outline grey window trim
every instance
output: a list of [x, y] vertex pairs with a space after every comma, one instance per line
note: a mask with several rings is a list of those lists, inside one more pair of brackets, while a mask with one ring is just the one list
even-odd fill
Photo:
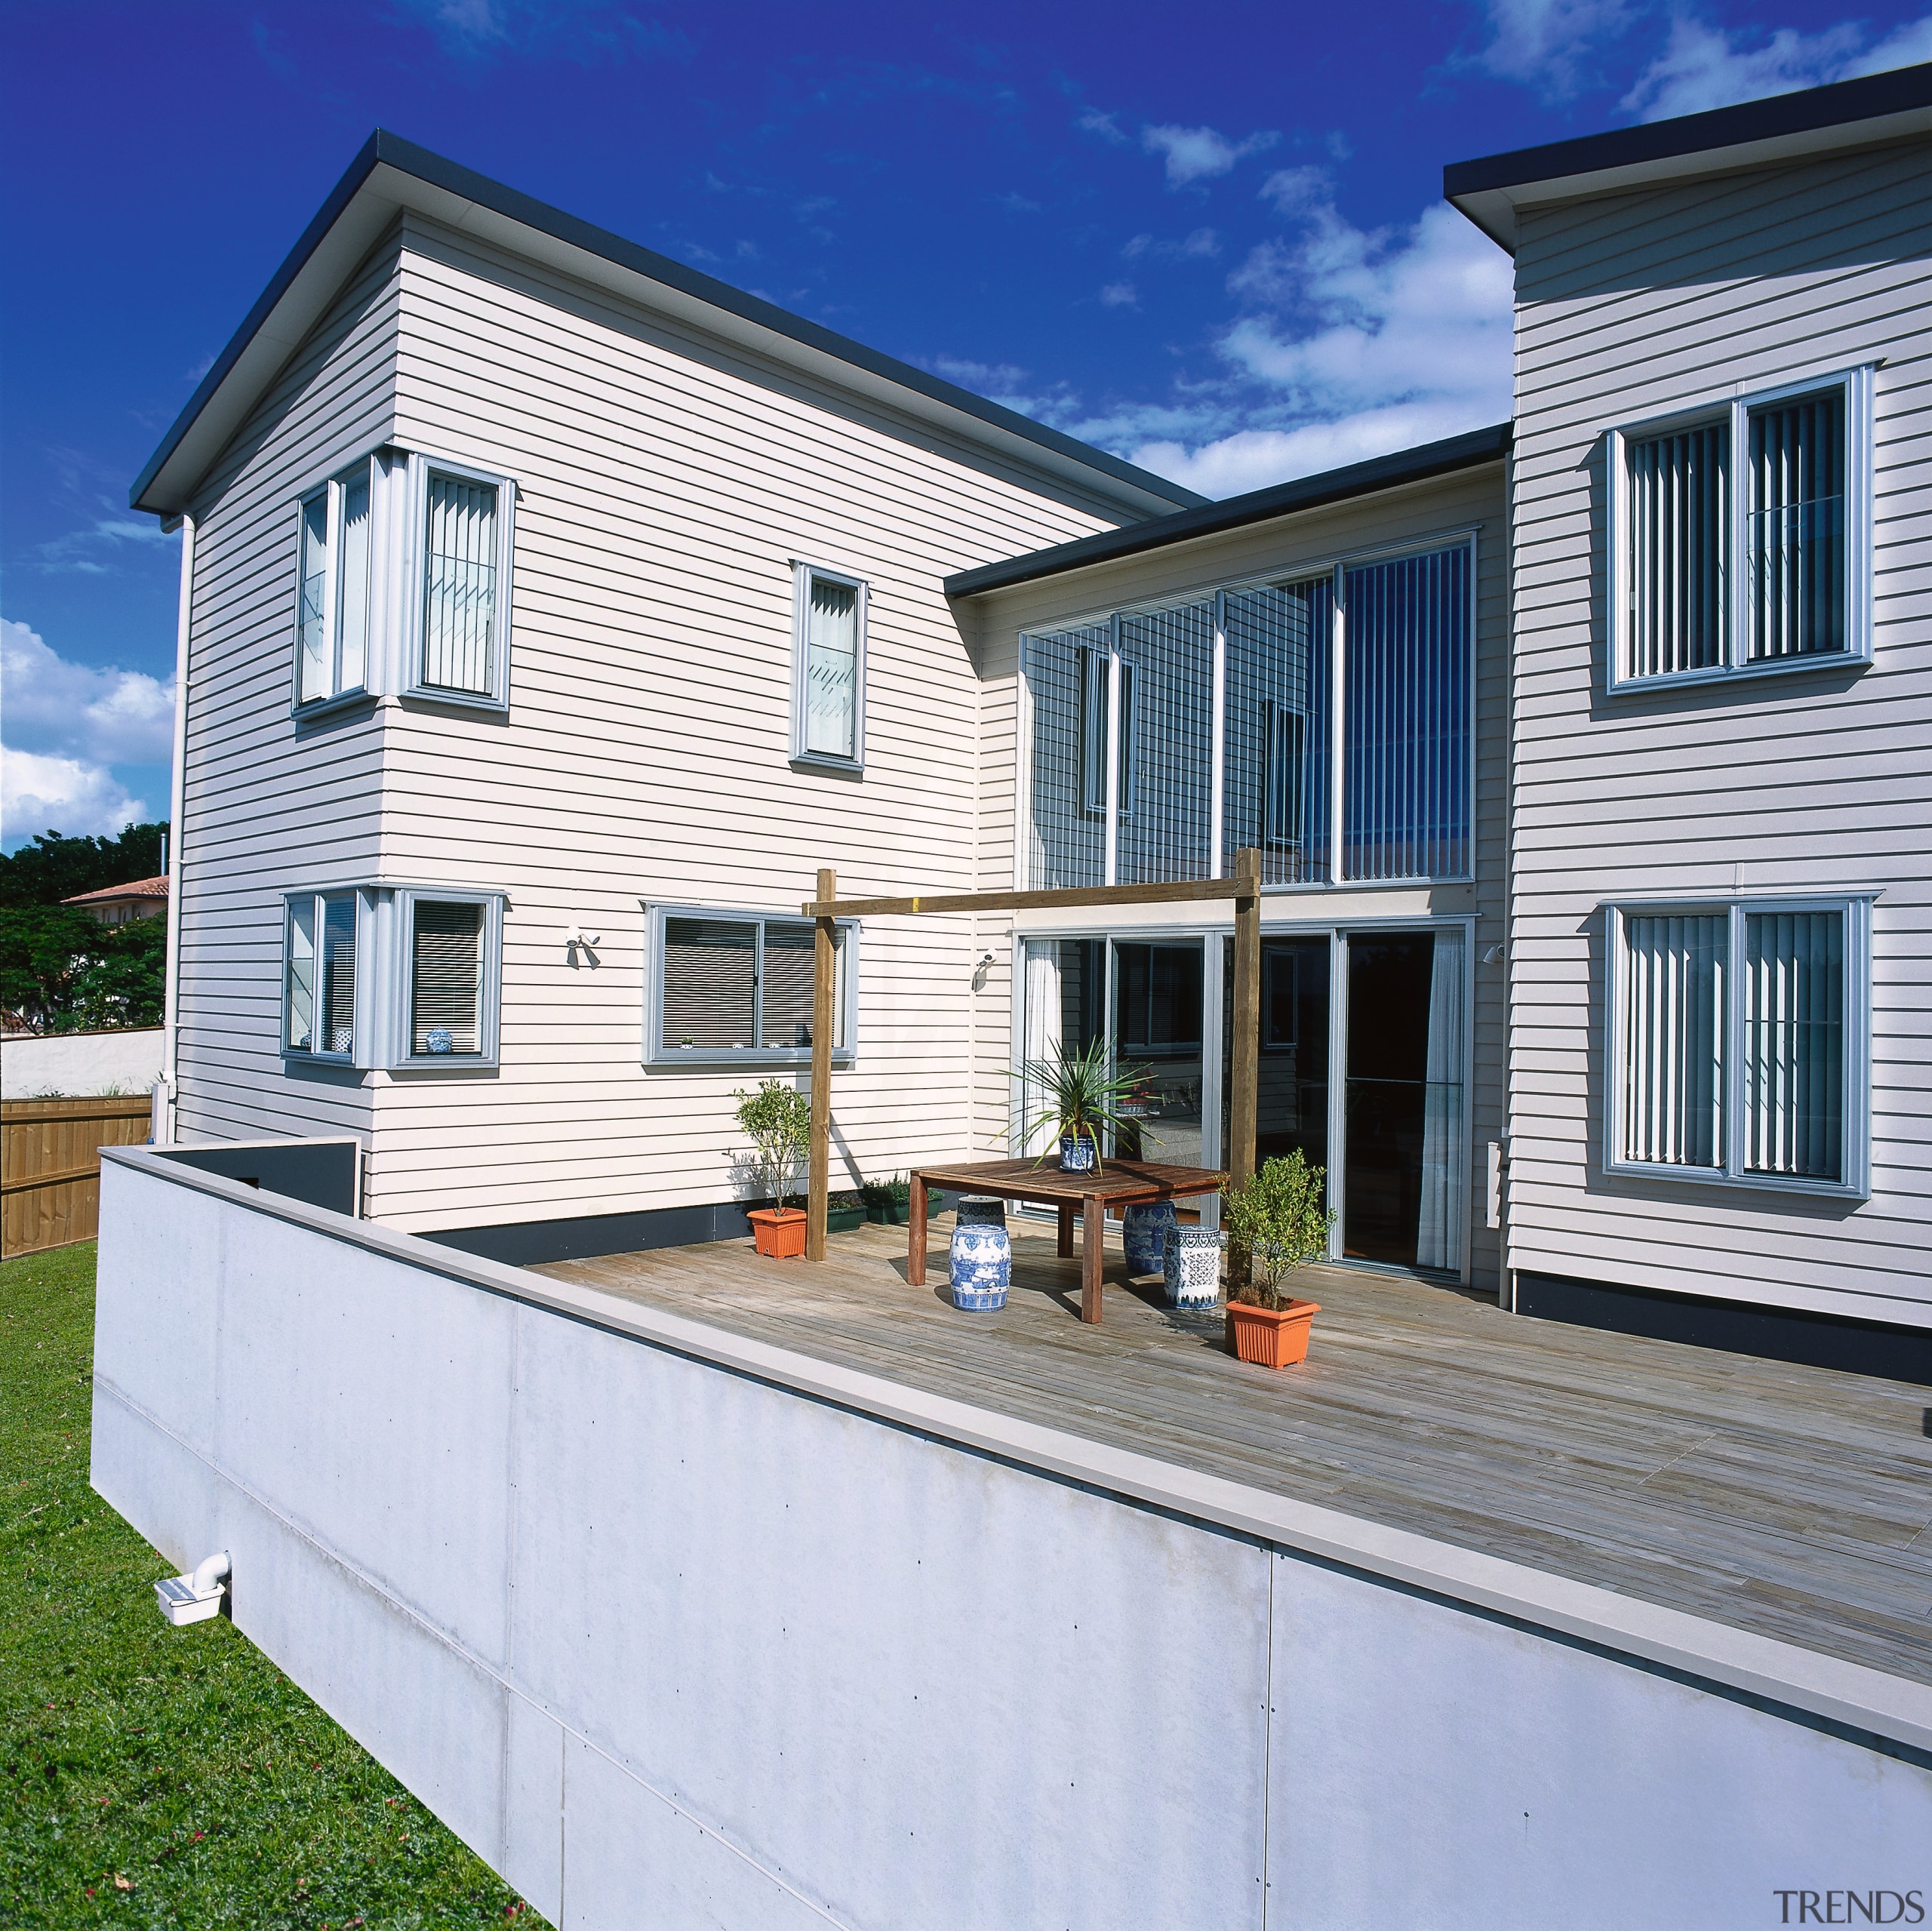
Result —
[[[280, 995], [278, 1002], [279, 1052], [285, 1062], [346, 1067], [366, 1067], [371, 1008], [368, 970], [373, 926], [364, 892], [351, 885], [286, 890], [281, 894], [282, 936], [280, 952]], [[321, 995], [321, 958], [320, 936], [324, 929], [323, 906], [329, 901], [348, 899], [355, 906], [355, 984], [352, 1020], [352, 1044], [348, 1053], [337, 1053], [297, 1047], [290, 1043], [294, 920], [297, 906], [306, 901], [315, 907], [315, 985], [312, 991], [310, 1035], [312, 1040], [319, 1028], [315, 1007]]]
[[[1872, 605], [1876, 360], [1814, 373], [1800, 379], [1756, 388], [1737, 383], [1728, 393], [1658, 416], [1614, 426], [1604, 431], [1606, 502], [1604, 635], [1606, 640], [1606, 691], [1612, 696], [1866, 665], [1875, 650]], [[1746, 447], [1749, 414], [1761, 406], [1835, 388], [1844, 392], [1845, 424], [1845, 649], [1754, 661], [1735, 661], [1749, 619], [1749, 588], [1740, 562], [1746, 549], [1746, 509], [1739, 452]], [[1730, 428], [1725, 544], [1727, 663], [1715, 666], [1637, 675], [1626, 673], [1630, 650], [1629, 475], [1628, 449], [1632, 440], [1720, 422]]]
[[[813, 1057], [811, 1047], [682, 1048], [666, 1046], [663, 1040], [665, 928], [668, 918], [681, 918], [741, 923], [756, 928], [754, 969], [760, 998], [755, 1022], [761, 1032], [764, 929], [768, 921], [795, 926], [811, 924], [795, 912], [755, 911], [641, 900], [648, 924], [642, 1034], [642, 1062], [650, 1067], [703, 1072], [810, 1066]], [[849, 1067], [856, 1062], [858, 1019], [859, 947], [862, 921], [856, 919], [835, 920], [841, 957], [837, 983], [841, 1044], [834, 1044], [831, 1061], [835, 1067]]]
[[[398, 690], [406, 699], [441, 706], [500, 714], [508, 712], [509, 696], [515, 510], [521, 492], [515, 479], [498, 471], [415, 448], [407, 450], [396, 630], [398, 642]], [[429, 479], [435, 475], [492, 487], [497, 492], [497, 585], [493, 619], [493, 675], [489, 693], [474, 692], [429, 684], [423, 676]]]
[[[391, 937], [384, 981], [389, 1016], [386, 1065], [391, 1071], [451, 1075], [481, 1068], [494, 1069], [500, 1065], [500, 1047], [504, 896], [489, 890], [426, 885], [398, 887], [392, 892]], [[479, 906], [485, 910], [481, 943], [481, 980], [478, 1019], [478, 1052], [466, 1054], [417, 1053], [413, 1048], [414, 909], [423, 902]]]
[[[792, 559], [792, 677], [790, 760], [794, 764], [853, 773], [863, 773], [866, 746], [866, 702], [870, 588], [869, 580], [851, 573], [798, 559]], [[848, 756], [808, 749], [808, 659], [811, 586], [815, 579], [838, 584], [854, 590], [854, 755]]]
[[[1663, 898], [1634, 894], [1604, 903], [1605, 966], [1601, 1014], [1604, 1084], [1600, 1166], [1606, 1176], [1694, 1187], [1718, 1187], [1835, 1199], [1865, 1200], [1871, 1194], [1871, 910], [1877, 891], [1807, 893], [1736, 893]], [[1749, 1173], [1744, 1167], [1744, 1019], [1741, 994], [1746, 917], [1751, 913], [1835, 912], [1844, 918], [1843, 1155], [1841, 1179]], [[1718, 1018], [1724, 1043], [1724, 1165], [1695, 1167], [1623, 1159], [1626, 1102], [1625, 1071], [1627, 1044], [1623, 1016], [1626, 918], [1632, 915], [1722, 916], [1727, 920], [1725, 1008]]]
[[[325, 479], [300, 493], [295, 504], [295, 569], [291, 715], [306, 718], [368, 702], [381, 690], [381, 642], [386, 630], [383, 608], [386, 583], [388, 466], [386, 445], [379, 445], [332, 472]], [[368, 482], [370, 496], [365, 639], [362, 676], [355, 684], [343, 684], [340, 577], [343, 491], [359, 475]], [[303, 561], [306, 511], [318, 500], [325, 502], [323, 627], [329, 666], [328, 689], [315, 696], [303, 697], [302, 646]]]

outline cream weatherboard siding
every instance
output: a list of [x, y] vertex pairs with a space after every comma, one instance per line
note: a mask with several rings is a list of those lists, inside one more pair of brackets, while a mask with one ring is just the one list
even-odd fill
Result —
[[[1918, 143], [1524, 212], [1517, 260], [1514, 888], [1512, 914], [1511, 1264], [1520, 1270], [1918, 1325], [1932, 1324], [1932, 1269], [1927, 1263], [1932, 998], [1927, 962], [1932, 817], [1932, 149]], [[1873, 890], [1872, 1198], [1863, 1204], [1604, 1175], [1601, 1158], [1606, 1074], [1601, 1026], [1604, 902], [1632, 893]], [[1875, 360], [1875, 661], [1864, 673], [1817, 672], [1611, 699], [1604, 693], [1603, 432], [1613, 425]]]
[[[1469, 1278], [1494, 1292], [1503, 1262], [1499, 1234], [1487, 1226], [1485, 1148], [1503, 1130], [1505, 1016], [1502, 966], [1476, 962], [1503, 935], [1508, 581], [1504, 465], [1495, 463], [1068, 573], [973, 598], [987, 715], [981, 874], [987, 883], [1011, 881], [1019, 857], [1017, 818], [1029, 761], [1019, 755], [1024, 707], [1018, 673], [1018, 639], [1100, 613], [1322, 565], [1345, 555], [1474, 530], [1476, 554], [1475, 883], [1271, 888], [1263, 900], [1263, 932], [1317, 924], [1359, 926], [1473, 915], [1473, 1053], [1469, 1069], [1470, 1157]], [[983, 998], [977, 1114], [1001, 1108], [998, 1126], [982, 1126], [982, 1148], [998, 1148], [1011, 1108], [1013, 933], [1232, 930], [1232, 905], [1124, 907], [1089, 916], [1024, 915], [997, 936], [988, 921], [982, 946], [998, 962]]]
[[178, 1133], [183, 1140], [370, 1132], [374, 1096], [353, 1075], [331, 1069], [289, 1077], [279, 1052], [282, 890], [374, 873], [380, 859], [381, 732], [367, 708], [297, 727], [292, 719], [297, 497], [392, 433], [399, 284], [397, 249], [392, 241], [374, 252], [272, 386], [198, 490], [187, 702], [186, 801], [180, 845], [182, 884]]
[[[749, 1192], [731, 1094], [755, 1073], [641, 1067], [648, 902], [794, 913], [827, 864], [847, 896], [974, 884], [981, 687], [940, 581], [955, 570], [1112, 527], [1143, 513], [1097, 473], [1087, 490], [636, 306], [409, 214], [388, 271], [380, 421], [373, 435], [311, 391], [347, 356], [334, 318], [285, 377], [258, 430], [245, 504], [210, 490], [263, 582], [247, 638], [249, 755], [271, 765], [275, 795], [335, 828], [331, 872], [505, 893], [500, 1068], [300, 1078], [284, 1074], [275, 1056], [283, 847], [241, 837], [235, 862], [257, 885], [226, 912], [235, 936], [213, 970], [232, 1035], [220, 1065], [199, 1055], [222, 1093], [183, 1114], [184, 1137], [357, 1129], [368, 1134], [367, 1210], [411, 1231], [488, 1225], [726, 1201]], [[399, 445], [509, 475], [518, 485], [508, 715], [392, 698], [366, 720], [298, 736], [287, 715], [293, 638], [294, 488], [389, 432]], [[857, 1065], [834, 1078], [835, 1187], [974, 1147], [973, 934], [966, 920], [882, 922], [861, 935]], [[863, 776], [795, 767], [790, 758], [794, 559], [862, 576], [871, 585]], [[334, 438], [311, 458], [280, 449], [284, 427], [313, 414]], [[238, 672], [197, 635], [197, 674], [220, 678], [231, 733]], [[573, 926], [601, 941], [572, 964], [564, 936]], [[260, 1109], [236, 1109], [234, 1081], [243, 1067]], [[209, 752], [191, 764], [191, 797], [205, 795]], [[353, 780], [333, 773], [351, 743], [363, 758]]]

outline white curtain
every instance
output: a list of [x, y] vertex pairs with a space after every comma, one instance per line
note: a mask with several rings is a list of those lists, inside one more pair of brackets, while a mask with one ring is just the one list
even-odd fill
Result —
[[1464, 1081], [1463, 1056], [1464, 943], [1460, 930], [1438, 930], [1435, 936], [1429, 993], [1417, 1265], [1451, 1271], [1460, 1267], [1463, 1201], [1458, 1186]]
[[[1028, 1065], [1053, 1059], [1060, 1050], [1062, 1038], [1062, 983], [1058, 940], [1029, 939], [1025, 946], [1023, 1051]], [[1030, 1123], [1047, 1102], [1045, 1096], [1031, 1078], [1022, 1081], [1022, 1142], [1017, 1152], [1023, 1157], [1046, 1151], [1051, 1140], [1046, 1128], [1033, 1129]]]

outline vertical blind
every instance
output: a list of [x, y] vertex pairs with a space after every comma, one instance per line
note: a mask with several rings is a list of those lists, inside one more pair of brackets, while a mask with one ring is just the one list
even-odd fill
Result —
[[325, 491], [303, 503], [298, 620], [300, 697], [304, 701], [328, 694], [328, 641], [325, 622], [328, 567], [328, 495]]
[[1751, 410], [1749, 418], [1748, 531], [1750, 596], [1750, 656], [1757, 660], [1846, 647], [1844, 402], [1842, 392], [1835, 389]]
[[1375, 879], [1463, 875], [1470, 869], [1471, 678], [1469, 549], [1462, 546], [1349, 569], [1344, 573], [1345, 684], [1343, 872], [1347, 878]]
[[1720, 422], [1631, 441], [1628, 445], [1629, 613], [1629, 675], [1642, 676], [1720, 666], [1726, 661], [1728, 620], [1724, 562], [1726, 546], [1729, 426]]
[[1844, 919], [1836, 912], [1747, 913], [1744, 922], [1746, 1133], [1745, 1164], [1750, 1172], [1842, 1179], [1844, 1164]]
[[340, 567], [337, 602], [340, 659], [335, 688], [343, 692], [358, 688], [365, 681], [370, 601], [371, 487], [367, 464], [359, 475], [342, 484]]
[[495, 691], [497, 509], [496, 486], [432, 473], [428, 480], [422, 682], [427, 686], [488, 696]]
[[418, 900], [414, 902], [411, 948], [411, 1047], [413, 1054], [476, 1054], [481, 1050], [481, 967], [485, 908], [479, 904]]
[[1727, 915], [1629, 916], [1624, 921], [1623, 1020], [1625, 1029], [1624, 1159], [1634, 1162], [1710, 1168], [1725, 1164], [1723, 1130], [1724, 984], [1728, 949]]
[[858, 592], [855, 586], [813, 575], [810, 577], [806, 641], [804, 750], [844, 758], [857, 757], [857, 630]]
[[1226, 650], [1223, 806], [1223, 857], [1246, 846], [1259, 846], [1266, 883], [1312, 883], [1327, 879], [1330, 864], [1331, 660], [1334, 600], [1332, 575], [1302, 583], [1230, 592], [1223, 601]]
[[[1080, 715], [1081, 808], [1091, 814], [1105, 813], [1108, 778], [1106, 768], [1111, 647], [1103, 644], [1081, 653]], [[1135, 665], [1124, 660], [1121, 665], [1118, 752], [1117, 810], [1124, 814], [1135, 809], [1139, 739], [1138, 681]]]
[[1120, 802], [1124, 813], [1118, 834], [1117, 880], [1124, 884], [1206, 878], [1211, 862], [1212, 719], [1214, 611], [1210, 599], [1176, 607], [1123, 615], [1118, 627], [1122, 663]]

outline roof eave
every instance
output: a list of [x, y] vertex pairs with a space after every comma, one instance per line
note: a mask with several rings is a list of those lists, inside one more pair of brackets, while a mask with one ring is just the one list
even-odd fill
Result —
[[603, 263], [654, 288], [678, 308], [706, 312], [737, 337], [795, 360], [836, 365], [854, 386], [896, 397], [916, 413], [948, 421], [957, 432], [1067, 475], [1078, 475], [1146, 515], [1206, 502], [1198, 494], [584, 221], [379, 129], [371, 137], [201, 383], [130, 491], [133, 508], [164, 516], [179, 514], [260, 393], [307, 334], [334, 293], [402, 207], [419, 205], [475, 230], [507, 226], [545, 240], [544, 257]]
[[1252, 525], [1503, 460], [1512, 447], [1512, 426], [1506, 423], [1369, 460], [954, 574], [942, 586], [948, 597], [956, 600], [977, 596], [1189, 542], [1199, 540]]

